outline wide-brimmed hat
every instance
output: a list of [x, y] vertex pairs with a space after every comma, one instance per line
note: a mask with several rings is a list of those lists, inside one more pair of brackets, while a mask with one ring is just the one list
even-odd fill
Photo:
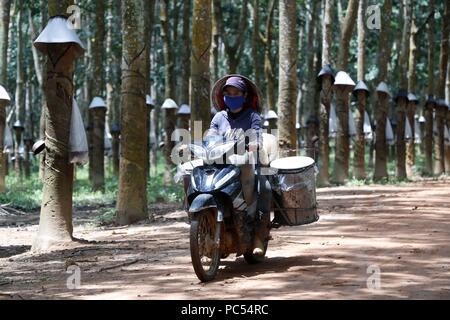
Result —
[[227, 75], [222, 78], [215, 83], [211, 92], [211, 101], [214, 108], [218, 111], [224, 110], [225, 106], [223, 93], [223, 89], [226, 84], [228, 79], [234, 77], [239, 77], [244, 81], [246, 88], [247, 97], [247, 101], [251, 108], [257, 112], [261, 113], [263, 104], [261, 91], [260, 90], [253, 81], [241, 75], [237, 74], [230, 74], [232, 75]]

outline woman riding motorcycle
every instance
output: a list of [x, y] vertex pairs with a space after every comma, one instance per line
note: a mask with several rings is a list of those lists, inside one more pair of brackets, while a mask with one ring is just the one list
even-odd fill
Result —
[[[225, 84], [221, 85], [221, 81], [217, 82], [222, 86], [213, 89], [213, 101], [224, 110], [217, 113], [212, 120], [208, 134], [225, 135], [233, 129], [241, 129], [249, 138], [248, 147], [248, 151], [257, 154], [263, 147], [261, 117], [258, 112], [259, 96], [253, 83], [245, 77], [238, 75], [230, 75], [226, 80]], [[264, 255], [265, 251], [264, 245], [265, 241], [269, 236], [270, 224], [271, 194], [271, 188], [266, 176], [258, 175], [259, 179], [259, 186], [258, 199], [254, 199], [255, 185], [255, 169], [253, 164], [249, 163], [240, 166], [241, 174], [241, 180], [244, 199], [249, 207], [257, 200], [258, 212], [261, 214], [258, 220], [259, 224], [255, 233], [253, 255]]]

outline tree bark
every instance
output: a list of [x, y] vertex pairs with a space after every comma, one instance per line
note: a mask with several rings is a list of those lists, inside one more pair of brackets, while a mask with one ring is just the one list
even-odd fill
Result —
[[[324, 76], [322, 79], [322, 83], [320, 97], [320, 123], [319, 127], [320, 132], [319, 149], [320, 147], [319, 164], [318, 186], [330, 186], [329, 177], [329, 154], [330, 150], [329, 141], [329, 121], [330, 105], [332, 97], [332, 80], [330, 76]], [[332, 31], [332, 18], [333, 14], [334, 0], [326, 0], [325, 3], [322, 39], [322, 65], [324, 66], [331, 63]]]
[[280, 28], [279, 51], [279, 99], [278, 103], [279, 109], [279, 143], [281, 150], [287, 151], [287, 155], [294, 154], [297, 147], [296, 130], [296, 117], [297, 83], [297, 46], [298, 48], [296, 25], [296, 15], [297, 13], [296, 2], [287, 0], [279, 0], [279, 24]]
[[[407, 72], [408, 68], [409, 44], [410, 40], [412, 13], [412, 7], [411, 0], [404, 0], [403, 4], [404, 8], [404, 20], [402, 36], [401, 50], [399, 56], [399, 64], [398, 68], [399, 72], [399, 90], [407, 90], [408, 86]], [[407, 99], [403, 98], [399, 98], [397, 101], [397, 139], [396, 143], [397, 149], [397, 162], [396, 166], [397, 176], [398, 179], [403, 179], [407, 178], [406, 169], [406, 157], [405, 134], [405, 120], [407, 104]]]
[[[417, 61], [417, 48], [416, 43], [417, 41], [418, 29], [416, 25], [416, 21], [414, 11], [412, 14], [411, 28], [409, 50], [408, 82], [408, 92], [415, 93], [416, 87], [416, 72], [415, 72]], [[407, 106], [407, 116], [411, 126], [412, 138], [407, 141], [406, 152], [406, 169], [407, 177], [411, 179], [414, 175], [415, 153], [415, 118], [416, 104], [413, 102], [409, 102]]]
[[307, 77], [308, 81], [306, 83], [305, 101], [303, 111], [304, 117], [308, 120], [311, 115], [315, 115], [316, 104], [314, 103], [316, 91], [316, 79], [317, 75], [315, 65], [314, 67], [315, 50], [311, 50], [316, 46], [314, 46], [315, 32], [319, 33], [316, 29], [316, 21], [318, 24], [318, 14], [319, 8], [321, 1], [314, 1], [310, 1], [311, 9], [311, 14], [309, 19], [307, 35], [307, 46], [310, 50], [306, 51]]
[[[436, 98], [445, 100], [445, 87], [447, 68], [449, 57], [449, 48], [450, 26], [450, 1], [445, 1], [444, 10], [442, 21], [442, 35], [440, 47], [439, 68], [439, 78], [436, 89]], [[437, 176], [445, 172], [444, 130], [444, 124], [448, 108], [439, 105], [436, 109], [436, 118], [438, 134], [435, 143], [435, 163], [434, 172]]]
[[336, 153], [335, 160], [334, 176], [333, 177], [335, 182], [339, 184], [344, 184], [348, 180], [349, 160], [349, 130], [348, 126], [349, 112], [349, 97], [350, 89], [345, 86], [335, 86], [336, 105], [337, 121]]
[[200, 138], [196, 129], [195, 122], [200, 120], [202, 127], [200, 134], [201, 136], [204, 130], [209, 129], [210, 117], [210, 99], [209, 95], [210, 85], [210, 50], [212, 37], [211, 36], [212, 23], [211, 20], [211, 8], [210, 1], [206, 0], [194, 0], [193, 13], [192, 38], [191, 65], [191, 80], [190, 95], [191, 117], [191, 129], [192, 138]]
[[123, 43], [122, 54], [122, 78], [121, 101], [122, 110], [121, 123], [122, 132], [118, 198], [116, 222], [121, 225], [130, 224], [147, 218], [147, 193], [146, 152], [147, 148], [142, 143], [147, 141], [147, 123], [145, 115], [147, 111], [146, 100], [146, 65], [147, 45], [141, 40], [145, 37], [144, 8], [144, 0], [122, 0], [122, 39]]
[[[104, 145], [105, 123], [105, 110], [98, 111], [96, 110], [91, 110], [90, 113], [93, 127], [91, 128], [92, 156], [92, 162], [90, 162], [91, 170], [92, 170], [91, 183], [93, 191], [104, 191], [105, 170], [104, 165]], [[103, 97], [104, 86], [103, 63], [104, 54], [103, 53], [105, 33], [105, 8], [104, 1], [95, 1], [95, 9], [96, 13], [95, 20], [96, 27], [92, 50], [93, 54], [93, 85], [92, 92], [94, 97]]]
[[[52, 249], [71, 241], [73, 229], [72, 222], [73, 165], [69, 163], [69, 150], [68, 150], [73, 99], [73, 77], [75, 56], [73, 50], [65, 51], [72, 46], [68, 44], [55, 44], [48, 47], [49, 54], [61, 58], [55, 65], [48, 58], [46, 64], [46, 74], [45, 93], [47, 102], [46, 121], [46, 153], [43, 186], [43, 195], [40, 219], [39, 230], [32, 248], [33, 251], [44, 251]], [[66, 15], [67, 7], [73, 4], [73, 0], [49, 0], [49, 16]]]
[[7, 57], [9, 37], [9, 31], [10, 11], [12, 0], [0, 0], [0, 84], [6, 87], [7, 79]]
[[350, 42], [357, 17], [358, 9], [358, 0], [349, 0], [345, 16], [341, 24], [341, 31], [338, 62], [338, 66], [339, 70], [345, 71], [348, 69], [349, 51]]
[[[119, 119], [116, 100], [118, 96], [116, 93], [118, 80], [115, 76], [114, 71], [114, 66], [118, 64], [118, 59], [113, 48], [113, 38], [115, 13], [114, 7], [118, 3], [114, 0], [109, 0], [108, 3], [107, 33], [106, 38], [106, 59], [107, 63], [106, 68], [106, 102], [110, 127], [119, 125]], [[119, 134], [111, 132], [112, 136], [112, 153], [113, 173], [117, 178], [119, 175]]]
[[219, 77], [219, 53], [220, 37], [220, 33], [222, 29], [221, 22], [222, 24], [221, 5], [221, 0], [211, 0], [212, 10], [212, 38], [211, 55], [210, 68], [212, 73], [213, 81], [217, 80]]
[[376, 118], [376, 123], [377, 123], [375, 135], [376, 139], [375, 143], [376, 155], [375, 163], [374, 180], [379, 181], [388, 178], [387, 163], [387, 159], [388, 147], [386, 139], [386, 121], [388, 114], [389, 95], [385, 93], [379, 92], [377, 93]]
[[[17, 0], [17, 49], [16, 72], [16, 82], [15, 105], [15, 111], [16, 121], [19, 119], [23, 127], [25, 120], [25, 107], [24, 64], [24, 55], [23, 32], [22, 30], [23, 26], [23, 0]], [[23, 155], [20, 154], [20, 149], [22, 141], [23, 131], [22, 129], [15, 129], [15, 160], [14, 165], [17, 178], [22, 179], [23, 177]]]
[[[364, 120], [367, 98], [367, 93], [364, 91], [358, 91], [357, 94], [356, 123], [356, 137], [354, 147], [354, 175], [357, 180], [363, 180], [366, 178], [365, 167], [365, 143], [364, 124]], [[359, 0], [357, 28], [358, 32], [358, 43], [357, 66], [357, 77], [358, 81], [364, 81], [365, 69], [365, 15], [367, 4], [366, 0]]]
[[267, 18], [266, 23], [265, 34], [260, 36], [262, 41], [264, 45], [264, 72], [266, 83], [266, 101], [269, 110], [275, 110], [275, 84], [274, 86], [275, 78], [273, 68], [271, 49], [272, 45], [272, 24], [275, 8], [275, 0], [269, 0], [269, 4]]
[[[169, 24], [168, 9], [170, 0], [160, 0], [160, 11], [161, 33], [163, 44], [164, 65], [165, 65], [164, 71], [165, 85], [165, 99], [171, 98], [175, 100], [174, 73], [174, 64], [171, 35], [170, 33]], [[164, 148], [165, 163], [164, 180], [164, 184], [169, 184], [172, 179], [172, 174], [173, 164], [171, 160], [171, 153], [175, 143], [170, 139], [176, 127], [176, 114], [174, 109], [166, 109], [164, 113], [165, 132], [166, 134]]]
[[260, 4], [260, 0], [253, 0], [253, 18], [252, 16], [253, 23], [252, 46], [252, 54], [254, 74], [254, 81], [258, 86], [260, 82], [260, 70], [259, 53], [258, 55], [259, 50], [260, 36], [259, 38], [260, 30], [259, 32], [260, 24], [259, 12]]
[[[424, 173], [427, 175], [433, 175], [433, 104], [426, 101], [424, 107], [425, 127], [424, 138], [425, 164]], [[434, 96], [434, 56], [435, 49], [434, 44], [435, 34], [434, 36], [435, 28], [435, 19], [429, 19], [427, 25], [428, 44], [427, 53], [427, 60], [428, 76], [427, 89], [428, 97]], [[435, 0], [430, 0], [428, 5], [430, 10], [434, 17], [435, 11]]]
[[[9, 28], [10, 12], [11, 0], [0, 0], [0, 85], [6, 86], [7, 80], [7, 55]], [[0, 101], [0, 192], [4, 192], [6, 189], [5, 183], [6, 165], [6, 160], [3, 151], [4, 147], [3, 145], [6, 115], [5, 113], [6, 103]]]
[[[247, 20], [248, 10], [247, 6], [248, 4], [248, 0], [243, 0], [240, 13], [236, 23], [237, 29], [233, 31], [237, 34], [236, 40], [231, 44], [227, 36], [223, 37], [222, 38], [225, 47], [225, 51], [227, 55], [229, 72], [231, 74], [236, 74], [237, 70], [244, 47], [244, 40], [245, 32], [241, 31], [246, 29], [248, 24]], [[220, 33], [221, 35], [225, 34], [223, 27], [223, 21], [221, 21], [220, 26], [222, 28]]]
[[183, 35], [182, 59], [181, 79], [180, 98], [180, 104], [189, 104], [189, 93], [190, 71], [190, 53], [191, 49], [190, 32], [191, 3], [191, 0], [183, 1]]

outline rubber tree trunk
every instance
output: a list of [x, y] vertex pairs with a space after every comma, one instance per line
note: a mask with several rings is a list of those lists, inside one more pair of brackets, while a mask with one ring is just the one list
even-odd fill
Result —
[[[24, 62], [24, 38], [22, 29], [23, 27], [23, 0], [18, 0], [16, 5], [18, 10], [17, 19], [17, 52], [16, 75], [15, 113], [16, 117], [16, 121], [20, 120], [21, 124], [24, 125], [25, 119], [25, 95]], [[17, 178], [22, 180], [23, 176], [23, 155], [20, 154], [20, 148], [22, 145], [23, 129], [15, 129], [15, 170]]]
[[411, 127], [411, 131], [412, 137], [407, 141], [406, 148], [406, 173], [408, 178], [412, 178], [414, 175], [415, 153], [415, 120], [414, 115], [415, 117], [416, 106], [415, 102], [407, 102], [407, 109], [406, 114]]
[[[117, 104], [117, 87], [118, 80], [115, 75], [114, 69], [117, 65], [118, 59], [116, 52], [113, 48], [114, 18], [111, 18], [118, 12], [116, 6], [120, 7], [115, 0], [108, 0], [108, 15], [109, 17], [107, 25], [106, 48], [106, 59], [107, 63], [106, 70], [106, 102], [109, 121], [111, 129], [113, 125], [118, 126], [119, 118]], [[111, 131], [112, 139], [112, 153], [113, 175], [117, 177], [119, 176], [119, 134]]]
[[396, 156], [397, 160], [396, 167], [396, 172], [397, 178], [401, 180], [407, 178], [405, 162], [406, 158], [405, 133], [405, 126], [406, 112], [407, 100], [403, 97], [399, 97], [396, 108], [397, 114], [396, 140]]
[[444, 124], [446, 117], [447, 107], [443, 106], [436, 106], [435, 111], [435, 118], [437, 131], [437, 135], [434, 136], [434, 149], [435, 153], [434, 170], [434, 174], [439, 175], [443, 174], [445, 170], [444, 149], [445, 144], [444, 143]]
[[[166, 99], [170, 98], [175, 100], [174, 71], [175, 64], [174, 63], [172, 43], [173, 43], [170, 31], [169, 18], [169, 0], [160, 0], [160, 11], [161, 35], [163, 43], [164, 69], [164, 80], [165, 78], [164, 93]], [[176, 127], [176, 115], [174, 110], [167, 110], [169, 111], [164, 113], [164, 124], [166, 136], [164, 146], [165, 169], [164, 174], [164, 184], [169, 184], [172, 180], [172, 174], [173, 164], [171, 160], [171, 153], [175, 144], [171, 139], [172, 134]]]
[[272, 54], [272, 24], [275, 8], [275, 0], [269, 0], [268, 12], [266, 22], [266, 27], [265, 36], [261, 37], [264, 45], [264, 72], [266, 83], [266, 101], [268, 105], [268, 110], [274, 110], [276, 106], [275, 105], [275, 87], [274, 82], [275, 76], [273, 71]]
[[180, 94], [180, 104], [189, 104], [189, 93], [190, 71], [190, 52], [191, 48], [190, 33], [191, 2], [191, 0], [183, 1], [183, 37], [183, 45], [182, 49], [183, 51], [181, 59], [182, 59], [181, 81]]
[[121, 149], [119, 183], [116, 222], [121, 225], [129, 224], [147, 218], [147, 184], [146, 163], [147, 125], [146, 116], [147, 111], [146, 100], [146, 83], [145, 74], [147, 49], [146, 42], [141, 41], [145, 36], [144, 13], [144, 0], [122, 0], [122, 39], [123, 43], [122, 54], [122, 78], [121, 101], [122, 110], [121, 123]]
[[[332, 97], [332, 80], [330, 76], [324, 76], [321, 80], [320, 104], [319, 111], [320, 123], [319, 128], [320, 132], [319, 143], [320, 152], [319, 159], [319, 166], [320, 170], [318, 176], [318, 186], [330, 186], [329, 177], [329, 155], [330, 151], [329, 140], [329, 121], [330, 105]], [[332, 27], [332, 18], [333, 14], [334, 0], [326, 0], [325, 2], [323, 26], [322, 49], [322, 65], [330, 64], [331, 60], [331, 51], [333, 31]]]
[[354, 154], [354, 175], [357, 180], [362, 180], [366, 179], [365, 166], [365, 145], [364, 122], [364, 116], [366, 107], [367, 95], [366, 91], [359, 90], [357, 93], [357, 98], [356, 121], [356, 140], [354, 146], [355, 147]]
[[252, 19], [253, 23], [252, 40], [252, 55], [253, 65], [254, 79], [255, 83], [259, 85], [261, 78], [260, 73], [260, 69], [261, 65], [259, 59], [259, 51], [260, 45], [259, 47], [260, 33], [259, 29], [260, 27], [260, 19], [259, 15], [260, 5], [260, 0], [253, 0], [252, 2], [253, 10], [253, 14]]
[[[425, 164], [424, 173], [431, 176], [433, 173], [433, 104], [426, 101], [424, 107], [425, 127], [423, 143], [424, 144]], [[435, 34], [434, 36], [435, 28], [435, 23], [434, 19], [429, 19], [427, 26], [427, 68], [428, 72], [427, 83], [427, 92], [429, 97], [434, 95], [434, 64], [435, 48], [434, 44]], [[435, 0], [430, 0], [428, 5], [430, 12], [434, 12]]]
[[0, 0], [0, 85], [6, 86], [7, 78], [7, 58], [9, 35], [10, 10], [13, 1], [9, 0]]
[[6, 121], [6, 112], [5, 107], [6, 109], [7, 102], [3, 101], [0, 101], [0, 193], [6, 191], [5, 178], [6, 168], [6, 164], [7, 158], [5, 153], [3, 152], [4, 148], [4, 138], [5, 127], [4, 125]]
[[[10, 9], [12, 1], [8, 0], [0, 0], [0, 85], [6, 86], [7, 78], [7, 56], [9, 28], [10, 13]], [[4, 147], [3, 145], [6, 116], [5, 114], [6, 102], [0, 102], [0, 192], [4, 192], [6, 189], [5, 183], [6, 167], [6, 158], [7, 158], [3, 152]]]
[[376, 127], [375, 156], [375, 161], [374, 180], [379, 181], [388, 178], [387, 163], [388, 146], [386, 139], [386, 120], [388, 115], [388, 111], [389, 95], [382, 92], [377, 93], [376, 117], [376, 121], [377, 125]]
[[[93, 191], [104, 191], [104, 179], [105, 175], [104, 168], [104, 136], [99, 137], [98, 134], [105, 131], [105, 110], [102, 111], [103, 116], [100, 115], [100, 111], [93, 111], [95, 112], [89, 111], [92, 125], [90, 132], [91, 133], [92, 153], [92, 158], [89, 164], [91, 168], [91, 184]], [[93, 68], [93, 83], [92, 92], [94, 96], [103, 98], [103, 94], [105, 86], [103, 67], [105, 28], [105, 1], [95, 1], [95, 8], [96, 13], [95, 18], [95, 36], [93, 40], [92, 46], [93, 60], [92, 58]]]
[[334, 176], [333, 175], [334, 181], [338, 184], [344, 184], [348, 180], [349, 174], [348, 175], [349, 167], [349, 138], [350, 140], [348, 122], [349, 116], [349, 99], [350, 89], [346, 86], [335, 86], [336, 107], [337, 119], [336, 151], [335, 161]]
[[[52, 249], [71, 241], [73, 229], [72, 220], [73, 165], [69, 163], [69, 150], [68, 150], [73, 99], [74, 52], [70, 50], [71, 44], [55, 44], [48, 47], [48, 54], [60, 58], [55, 65], [48, 58], [46, 64], [46, 74], [45, 93], [47, 102], [46, 119], [46, 151], [45, 166], [43, 181], [43, 194], [38, 233], [32, 248], [33, 251], [44, 251]], [[49, 0], [49, 16], [66, 15], [67, 7], [73, 4], [73, 0]]]
[[119, 176], [120, 164], [120, 160], [119, 150], [120, 142], [119, 137], [120, 133], [118, 132], [114, 132], [116, 133], [112, 133], [112, 150], [113, 170], [113, 174], [118, 177]]
[[347, 8], [345, 17], [341, 24], [341, 32], [339, 49], [338, 64], [339, 69], [344, 71], [348, 69], [349, 52], [350, 42], [356, 22], [358, 10], [358, 0], [349, 0]]
[[[442, 22], [442, 36], [440, 46], [439, 69], [439, 79], [437, 84], [436, 93], [437, 91], [436, 98], [445, 100], [445, 85], [447, 73], [447, 67], [449, 58], [449, 54], [450, 46], [449, 48], [450, 28], [450, 1], [446, 0], [444, 7], [444, 12]], [[435, 165], [434, 172], [437, 176], [445, 172], [445, 159], [444, 130], [444, 123], [446, 119], [447, 107], [442, 106], [438, 106], [436, 112], [436, 117], [438, 133], [437, 141], [435, 143]]]
[[320, 152], [319, 161], [319, 167], [320, 169], [318, 177], [318, 186], [330, 186], [329, 177], [329, 154], [330, 150], [329, 141], [329, 120], [330, 106], [332, 95], [332, 81], [331, 76], [327, 75], [322, 78], [321, 102], [320, 107], [320, 123], [319, 128], [320, 132], [319, 143]]
[[[192, 34], [191, 69], [190, 104], [191, 108], [191, 134], [192, 138], [197, 138], [202, 136], [204, 130], [208, 129], [211, 118], [209, 91], [210, 85], [210, 63], [211, 30], [212, 25], [211, 18], [211, 6], [209, 0], [194, 0], [193, 11]], [[202, 126], [201, 132], [197, 132], [195, 121], [200, 121]]]
[[296, 130], [296, 116], [297, 86], [297, 46], [298, 48], [296, 25], [296, 15], [297, 13], [296, 2], [287, 0], [281, 0], [279, 3], [279, 22], [280, 28], [279, 51], [279, 90], [278, 94], [279, 118], [279, 145], [281, 149], [286, 152], [286, 155], [293, 155], [297, 147]]
[[434, 104], [427, 102], [424, 107], [425, 126], [424, 137], [424, 142], [423, 140], [425, 151], [425, 164], [424, 173], [427, 175], [433, 175], [433, 120], [434, 122], [433, 115], [433, 110]]
[[104, 192], [105, 175], [104, 174], [105, 169], [104, 166], [104, 146], [105, 128], [105, 124], [106, 108], [93, 108], [89, 110], [93, 121], [93, 127], [91, 130], [93, 147], [92, 150], [93, 154], [92, 157], [93, 161], [92, 168], [92, 187], [93, 191], [100, 191]]
[[[450, 173], [450, 146], [447, 142], [447, 144], [445, 144], [444, 152], [445, 158], [445, 172], [448, 176]], [[450, 112], [448, 109], [446, 115], [446, 120], [445, 122], [447, 126], [447, 131], [449, 127], [450, 129]]]

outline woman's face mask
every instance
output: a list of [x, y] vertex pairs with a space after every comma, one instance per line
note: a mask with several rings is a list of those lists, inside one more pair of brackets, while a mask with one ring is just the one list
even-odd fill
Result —
[[231, 111], [235, 111], [241, 109], [245, 102], [245, 96], [229, 96], [225, 95], [224, 97], [224, 101], [226, 105]]

